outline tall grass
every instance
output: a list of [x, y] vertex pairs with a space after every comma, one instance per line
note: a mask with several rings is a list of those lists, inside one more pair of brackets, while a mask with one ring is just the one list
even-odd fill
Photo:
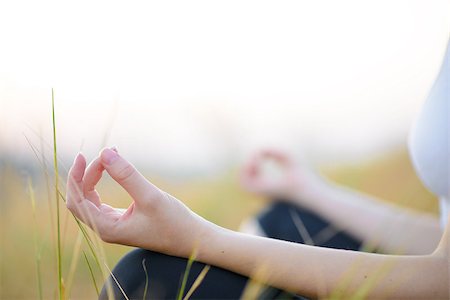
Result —
[[[45, 190], [44, 184], [38, 187], [37, 182], [28, 181], [28, 189], [31, 202], [27, 201], [28, 212], [32, 212], [34, 228], [30, 230], [26, 219], [20, 219], [19, 229], [13, 230], [13, 226], [4, 229], [11, 231], [7, 237], [34, 241], [34, 254], [30, 258], [32, 262], [32, 269], [37, 279], [36, 285], [32, 285], [32, 292], [29, 285], [21, 283], [23, 273], [17, 271], [18, 268], [27, 270], [27, 258], [20, 258], [19, 262], [24, 265], [12, 266], [8, 273], [7, 284], [0, 287], [0, 298], [5, 299], [18, 298], [31, 298], [31, 293], [42, 299], [67, 299], [72, 297], [72, 293], [78, 296], [84, 291], [83, 298], [93, 298], [99, 294], [102, 282], [109, 276], [120, 289], [120, 284], [111, 274], [106, 261], [115, 262], [127, 249], [114, 246], [103, 250], [103, 243], [83, 224], [74, 217], [74, 222], [69, 223], [67, 235], [60, 229], [65, 220], [64, 211], [60, 204], [66, 201], [64, 189], [64, 165], [58, 157], [57, 138], [57, 122], [55, 93], [52, 89], [52, 122], [53, 142], [45, 144], [54, 153], [52, 158], [54, 173], [54, 187], [51, 181], [51, 175], [47, 169], [47, 163], [44, 148], [44, 139], [40, 136], [41, 146], [40, 151], [26, 138], [44, 173], [47, 184], [49, 207], [48, 212], [39, 211], [39, 190]], [[388, 199], [410, 200], [412, 191], [420, 202], [407, 204], [422, 210], [436, 212], [435, 202], [422, 201], [430, 197], [413, 175], [412, 170], [406, 161], [407, 155], [394, 154], [393, 158], [400, 163], [394, 165], [391, 158], [383, 162], [378, 161], [373, 165], [365, 165], [354, 170], [349, 168], [334, 172], [334, 179], [348, 185]], [[180, 195], [195, 210], [220, 225], [236, 229], [239, 221], [261, 206], [260, 202], [252, 201], [252, 197], [240, 191], [236, 186], [233, 175], [224, 175], [216, 181], [190, 181], [174, 187], [166, 183], [164, 188], [174, 194]], [[194, 258], [192, 256], [187, 265], [178, 294], [178, 299], [189, 299], [208, 273], [208, 265], [203, 269], [190, 288], [188, 286], [188, 278]], [[10, 183], [7, 187], [16, 198], [10, 198], [12, 206], [7, 206], [4, 214], [10, 221], [17, 217], [9, 216], [10, 212], [23, 210], [19, 203], [20, 193], [24, 191], [23, 185], [18, 184], [13, 188]], [[397, 174], [394, 176], [405, 180], [405, 185], [390, 189], [386, 174]], [[363, 299], [381, 277], [369, 281], [354, 297]], [[151, 271], [151, 261], [143, 264], [146, 280], [144, 296], [150, 293], [152, 285], [147, 274]], [[356, 261], [354, 266], [348, 266], [348, 274], [343, 274], [340, 286], [344, 289], [352, 278], [352, 270], [360, 265]], [[105, 192], [108, 200], [119, 202], [118, 197], [113, 191], [115, 186], [109, 185]], [[75, 249], [78, 243], [72, 246], [76, 236], [72, 230], [74, 224], [77, 234], [81, 234], [83, 241], [81, 251]], [[50, 273], [46, 266], [48, 257], [57, 263], [57, 268], [51, 267], [51, 279], [48, 277]], [[44, 222], [50, 222], [50, 229], [45, 228], [45, 234], [39, 234], [39, 226]], [[83, 281], [75, 274], [76, 264], [82, 264], [85, 268], [79, 268], [76, 272], [84, 272]], [[1, 250], [9, 256], [1, 259], [2, 263], [15, 255], [12, 247], [13, 251]], [[294, 219], [299, 232], [304, 233], [304, 225]], [[66, 259], [72, 259], [67, 279]], [[62, 243], [62, 236], [71, 243], [69, 248]], [[379, 272], [380, 277], [389, 270], [389, 265]], [[335, 232], [327, 232], [322, 235], [328, 239]], [[343, 297], [337, 291], [333, 296], [335, 300]], [[47, 255], [46, 246], [56, 250]], [[251, 294], [256, 297], [259, 292], [255, 288]], [[15, 177], [4, 172], [6, 179]], [[428, 207], [423, 207], [424, 203], [432, 204]], [[84, 263], [78, 261], [83, 259]], [[223, 206], [226, 200], [227, 205]]]
[[[63, 194], [60, 189], [60, 174], [58, 166], [57, 140], [56, 137], [56, 123], [55, 104], [54, 91], [52, 88], [52, 121], [53, 143], [52, 147], [53, 151], [54, 181], [54, 185], [56, 213], [56, 227], [57, 237], [56, 250], [57, 272], [57, 279], [58, 295], [59, 299], [63, 299], [67, 298], [64, 282], [62, 264], [62, 255], [61, 222], [60, 201], [66, 202], [65, 196]], [[84, 225], [72, 214], [73, 217], [94, 259], [98, 268], [104, 273], [96, 248], [102, 247], [99, 242], [95, 248], [92, 238], [89, 235]], [[39, 156], [39, 152], [26, 135], [25, 137], [36, 158], [44, 172], [48, 184], [48, 177], [49, 177], [46, 166], [45, 156], [42, 149], [41, 157]], [[99, 294], [98, 286], [93, 275], [93, 269], [84, 251], [83, 251], [86, 263], [90, 272], [91, 276], [97, 295]], [[32, 200], [33, 213], [35, 209], [34, 193], [32, 194]], [[110, 272], [108, 267], [106, 267], [107, 271], [104, 277], [106, 278]], [[71, 268], [71, 273], [76, 266], [76, 260]], [[39, 286], [41, 286], [41, 276], [38, 276]], [[52, 214], [51, 204], [49, 205], [50, 217]]]

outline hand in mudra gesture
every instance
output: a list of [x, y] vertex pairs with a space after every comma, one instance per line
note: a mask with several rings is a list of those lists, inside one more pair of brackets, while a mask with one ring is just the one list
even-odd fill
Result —
[[[67, 186], [67, 206], [74, 215], [98, 233], [101, 239], [107, 242], [134, 246], [178, 256], [189, 256], [192, 252], [201, 242], [206, 240], [206, 235], [211, 224], [194, 213], [176, 198], [161, 190], [151, 183], [126, 160], [114, 150], [107, 148], [86, 167], [86, 160], [82, 154], [78, 154], [69, 172]], [[103, 202], [95, 187], [102, 177], [103, 171], [105, 171], [128, 192], [132, 199], [130, 206], [125, 210], [112, 207]]]
[[[280, 150], [265, 149], [254, 154], [241, 171], [240, 181], [242, 186], [250, 192], [263, 196], [274, 198], [282, 198], [285, 200], [292, 200], [300, 196], [307, 197], [308, 193], [313, 192], [318, 188], [318, 184], [322, 181], [321, 178], [308, 168], [298, 163], [288, 154]], [[273, 170], [268, 170], [271, 166]]]

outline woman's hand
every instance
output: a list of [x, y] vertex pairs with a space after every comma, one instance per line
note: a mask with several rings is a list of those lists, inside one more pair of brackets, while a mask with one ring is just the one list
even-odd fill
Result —
[[[158, 188], [148, 181], [134, 167], [114, 150], [106, 148], [101, 153], [86, 169], [86, 160], [82, 154], [78, 154], [69, 172], [67, 186], [67, 206], [74, 215], [98, 233], [101, 239], [107, 242], [134, 246], [161, 252], [172, 255], [187, 257], [202, 243], [208, 243], [208, 235], [213, 224], [196, 215], [177, 199]], [[115, 208], [103, 203], [95, 188], [102, 176], [104, 170], [129, 193], [133, 201], [129, 207], [125, 210]]]
[[[298, 165], [291, 157], [282, 151], [272, 150], [262, 150], [254, 155], [244, 167], [241, 173], [241, 183], [244, 188], [249, 191], [256, 194], [273, 198], [281, 198], [285, 200], [297, 200], [297, 198], [308, 198], [308, 193], [313, 192], [321, 181], [320, 177], [316, 175], [311, 171]], [[273, 170], [268, 170], [271, 166]]]

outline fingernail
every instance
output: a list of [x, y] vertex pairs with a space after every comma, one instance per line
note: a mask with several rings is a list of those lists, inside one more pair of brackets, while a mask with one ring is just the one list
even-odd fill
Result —
[[108, 165], [113, 163], [118, 157], [118, 156], [117, 152], [113, 151], [112, 149], [106, 148], [102, 151], [101, 155], [102, 161]]
[[118, 149], [117, 146], [113, 146], [111, 147], [110, 148], [110, 149], [117, 153], [118, 153]]

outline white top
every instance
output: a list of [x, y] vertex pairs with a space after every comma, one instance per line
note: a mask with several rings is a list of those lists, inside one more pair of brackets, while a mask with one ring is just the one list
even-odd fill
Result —
[[428, 189], [440, 198], [441, 218], [441, 225], [445, 227], [450, 206], [450, 181], [449, 172], [450, 168], [449, 137], [449, 129], [450, 75], [450, 45], [448, 44], [442, 66], [420, 114], [413, 127], [410, 133], [409, 142], [409, 149], [414, 166], [419, 177]]

